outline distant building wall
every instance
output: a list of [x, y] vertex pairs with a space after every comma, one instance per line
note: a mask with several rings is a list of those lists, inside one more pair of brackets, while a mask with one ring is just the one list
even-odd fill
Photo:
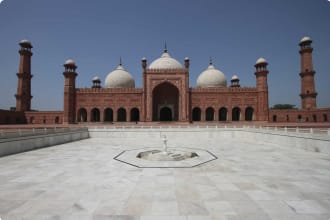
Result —
[[191, 89], [191, 111], [192, 121], [253, 121], [257, 120], [257, 107], [258, 103], [257, 96], [257, 89], [254, 87], [225, 87], [221, 88], [195, 88]]
[[136, 88], [80, 88], [76, 90], [76, 122], [101, 122], [124, 121], [138, 121], [142, 120], [143, 105], [142, 104], [142, 89]]
[[326, 122], [330, 121], [330, 108], [319, 108], [321, 109], [308, 110], [288, 109], [283, 109], [279, 110], [271, 109], [269, 111], [269, 122]]
[[26, 123], [24, 112], [19, 112], [10, 110], [6, 110], [0, 109], [0, 124], [22, 124]]
[[26, 123], [29, 124], [62, 124], [63, 122], [63, 112], [61, 111], [29, 111], [25, 112]]

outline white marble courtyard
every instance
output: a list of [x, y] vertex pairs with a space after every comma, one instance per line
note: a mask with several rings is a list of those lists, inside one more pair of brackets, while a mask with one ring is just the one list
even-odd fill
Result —
[[107, 137], [99, 138], [92, 138], [76, 142], [0, 158], [0, 216], [1, 220], [22, 219], [36, 220], [43, 219], [85, 220], [89, 219], [144, 220], [233, 220], [240, 219], [267, 220], [271, 219], [286, 220], [330, 220], [330, 155], [280, 146], [276, 144], [263, 144], [252, 141], [247, 142], [229, 138], [197, 137], [195, 132], [191, 138], [184, 137], [170, 138], [168, 143], [170, 147], [178, 146], [204, 149], [213, 153], [218, 159], [209, 162], [193, 168], [138, 168], [112, 159], [124, 150], [128, 150], [145, 147], [161, 146], [161, 141], [155, 138], [147, 139], [133, 136], [118, 138]]

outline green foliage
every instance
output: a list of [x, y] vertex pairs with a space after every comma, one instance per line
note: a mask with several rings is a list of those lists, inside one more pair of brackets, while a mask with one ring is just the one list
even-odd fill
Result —
[[298, 109], [294, 106], [296, 105], [286, 104], [276, 104], [272, 107], [270, 108], [273, 109]]

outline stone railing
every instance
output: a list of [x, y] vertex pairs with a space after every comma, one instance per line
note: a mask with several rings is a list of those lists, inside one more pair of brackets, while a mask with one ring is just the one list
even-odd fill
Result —
[[87, 128], [47, 128], [43, 129], [32, 129], [9, 131], [1, 131], [0, 136], [0, 157], [23, 152], [51, 146], [57, 145], [89, 138], [89, 133]]
[[53, 127], [55, 128], [37, 128], [25, 129], [5, 130], [0, 130], [0, 140], [4, 139], [31, 136], [41, 135], [50, 134], [63, 133], [67, 132], [82, 131], [87, 130], [87, 128], [59, 128]]
[[258, 126], [236, 125], [118, 125], [112, 126], [89, 126], [89, 130], [101, 129], [106, 130], [112, 129], [116, 130], [131, 129], [149, 129], [153, 130], [166, 129], [195, 129], [235, 129], [250, 130], [250, 131], [254, 130], [260, 132], [280, 132], [294, 134], [310, 134], [328, 136], [330, 137], [330, 128], [311, 128], [289, 127], [285, 127], [263, 126]]

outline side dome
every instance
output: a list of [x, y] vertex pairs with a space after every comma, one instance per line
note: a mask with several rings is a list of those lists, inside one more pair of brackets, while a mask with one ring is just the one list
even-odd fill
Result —
[[227, 85], [227, 80], [225, 76], [221, 71], [217, 69], [210, 63], [210, 64], [207, 69], [202, 72], [197, 79], [197, 87], [205, 88], [212, 87], [226, 87]]
[[163, 55], [162, 53], [161, 57], [155, 60], [149, 65], [149, 69], [182, 69], [183, 67], [176, 59], [172, 58], [168, 52], [167, 53], [167, 49], [165, 49]]
[[116, 68], [116, 69], [108, 74], [105, 80], [105, 87], [108, 88], [134, 88], [135, 86], [135, 82], [131, 74], [127, 72], [121, 64]]

